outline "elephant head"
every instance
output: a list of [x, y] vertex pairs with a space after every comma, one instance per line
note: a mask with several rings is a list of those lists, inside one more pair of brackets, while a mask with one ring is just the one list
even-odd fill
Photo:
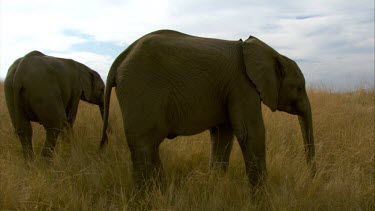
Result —
[[246, 68], [246, 72], [251, 81], [254, 83], [260, 95], [262, 102], [273, 111], [277, 110], [286, 112], [294, 115], [298, 115], [304, 142], [306, 156], [308, 164], [310, 167], [313, 175], [315, 175], [316, 169], [314, 158], [315, 156], [315, 152], [312, 117], [310, 104], [305, 87], [305, 80], [303, 75], [296, 62], [280, 54], [263, 42], [254, 37], [250, 36], [243, 44], [243, 49], [244, 61]]
[[90, 103], [98, 105], [100, 109], [101, 116], [103, 117], [104, 107], [104, 90], [105, 86], [103, 81], [98, 73], [83, 65], [79, 65], [81, 66], [80, 71], [80, 80], [82, 88], [82, 92], [81, 99]]

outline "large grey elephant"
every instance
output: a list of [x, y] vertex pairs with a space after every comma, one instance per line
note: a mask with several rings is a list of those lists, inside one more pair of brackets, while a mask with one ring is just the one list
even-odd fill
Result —
[[159, 156], [158, 148], [164, 138], [173, 138], [180, 135], [191, 135], [210, 129], [212, 144], [212, 150], [210, 164], [211, 168], [226, 171], [231, 150], [234, 134], [239, 142], [245, 162], [247, 176], [252, 186], [259, 185], [266, 174], [265, 149], [265, 129], [262, 117], [261, 101], [273, 111], [284, 111], [299, 117], [308, 162], [313, 174], [316, 170], [314, 159], [315, 154], [311, 110], [305, 87], [305, 79], [296, 62], [280, 54], [259, 39], [251, 36], [245, 41], [234, 41], [197, 37], [170, 30], [161, 30], [146, 35], [137, 40], [118, 56], [112, 65], [108, 74], [105, 98], [104, 125], [101, 143], [101, 148], [108, 142], [106, 132], [108, 121], [110, 97], [112, 87], [116, 86], [116, 92], [122, 113], [124, 127], [133, 165], [133, 178], [138, 185], [153, 177], [155, 172], [162, 172], [162, 166]]
[[7, 106], [13, 125], [22, 145], [23, 150], [23, 154], [26, 160], [32, 160], [34, 155], [32, 147], [32, 129], [30, 121], [38, 122], [43, 125], [46, 130], [46, 139], [45, 144], [42, 150], [42, 155], [46, 157], [51, 157], [59, 134], [64, 128], [71, 129], [75, 120], [80, 99], [98, 105], [103, 118], [104, 102], [104, 83], [99, 74], [86, 66], [73, 60], [53, 57], [45, 55], [38, 51], [32, 51], [23, 57], [16, 60], [9, 69], [5, 81], [4, 88]]

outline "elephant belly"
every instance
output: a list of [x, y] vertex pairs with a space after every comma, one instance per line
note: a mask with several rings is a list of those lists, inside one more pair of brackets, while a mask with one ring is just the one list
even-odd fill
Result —
[[183, 122], [171, 129], [173, 130], [170, 131], [174, 131], [168, 134], [167, 138], [172, 139], [176, 137], [177, 136], [185, 136], [194, 135], [202, 132], [215, 126], [220, 124], [224, 122], [225, 121], [216, 121], [208, 122], [200, 121], [202, 122], [197, 122], [197, 124], [195, 124], [187, 122]]
[[[202, 132], [226, 121], [226, 114], [225, 109], [218, 108], [212, 109], [213, 108], [207, 109], [205, 107], [175, 106], [172, 109], [169, 105], [167, 110], [164, 105], [158, 105], [158, 102], [163, 102], [158, 100], [151, 104], [141, 100], [136, 101], [128, 100], [125, 101], [119, 100], [123, 113], [124, 123], [124, 127], [127, 134], [153, 134], [152, 136], [168, 137], [168, 139], [172, 139], [178, 136], [184, 136], [193, 135]], [[129, 99], [129, 98], [118, 95], [119, 99]]]
[[[203, 110], [196, 109], [196, 111], [190, 112], [186, 112], [186, 115], [177, 114], [169, 120], [170, 130], [168, 137], [174, 137], [180, 135], [184, 136], [187, 135], [193, 135], [204, 131], [213, 127], [226, 121], [225, 109], [221, 109], [217, 109]], [[175, 112], [171, 112], [172, 114]]]
[[37, 116], [34, 112], [29, 109], [26, 111], [26, 114], [29, 120], [33, 122], [40, 122], [39, 118]]

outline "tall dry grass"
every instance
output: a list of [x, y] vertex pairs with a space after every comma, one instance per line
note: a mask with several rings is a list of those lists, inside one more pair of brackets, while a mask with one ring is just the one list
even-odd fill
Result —
[[[241, 153], [236, 141], [231, 155], [229, 172], [221, 176], [213, 176], [208, 173], [208, 166], [210, 146], [208, 132], [189, 137], [180, 137], [173, 140], [164, 140], [160, 152], [167, 179], [166, 192], [155, 190], [147, 194], [141, 204], [148, 204], [147, 209], [164, 210], [375, 210], [375, 204], [375, 136], [374, 132], [375, 122], [374, 90], [368, 91], [361, 90], [343, 93], [335, 93], [322, 89], [316, 88], [309, 91], [310, 100], [312, 104], [316, 144], [316, 156], [318, 167], [318, 172], [315, 179], [311, 179], [306, 165], [299, 126], [296, 117], [280, 112], [273, 113], [265, 108], [263, 112], [266, 127], [268, 179], [261, 196], [251, 198]], [[114, 95], [111, 103], [110, 122], [112, 128], [107, 149], [102, 153], [98, 153], [98, 149], [102, 124], [97, 107], [81, 102], [73, 134], [66, 140], [59, 139], [54, 159], [49, 164], [38, 155], [36, 160], [28, 167], [24, 164], [19, 141], [14, 134], [5, 104], [3, 88], [1, 84], [0, 96], [0, 209], [35, 210], [126, 210], [135, 199], [130, 193], [132, 185], [130, 157], [123, 131], [121, 114]], [[44, 141], [44, 130], [39, 124], [33, 124], [34, 133], [33, 140], [35, 154], [39, 154]]]

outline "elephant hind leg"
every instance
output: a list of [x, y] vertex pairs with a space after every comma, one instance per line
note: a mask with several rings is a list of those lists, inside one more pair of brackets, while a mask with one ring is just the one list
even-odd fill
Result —
[[41, 153], [43, 157], [45, 157], [52, 158], [55, 146], [56, 146], [57, 139], [59, 134], [61, 130], [62, 129], [54, 128], [46, 128], [46, 140]]
[[68, 121], [64, 122], [62, 133], [62, 139], [65, 141], [70, 142], [70, 138], [73, 132], [73, 127], [76, 117], [78, 109], [79, 103], [80, 98], [78, 98], [67, 108], [66, 113], [67, 120]]
[[154, 136], [132, 135], [126, 135], [129, 148], [131, 152], [131, 157], [133, 165], [133, 179], [136, 184], [138, 189], [143, 190], [147, 189], [151, 185], [159, 185], [164, 183], [164, 176], [163, 169], [159, 154], [159, 145], [163, 139], [155, 139]]
[[74, 123], [76, 118], [77, 113], [80, 99], [78, 96], [76, 101], [75, 99], [69, 106], [66, 111], [67, 123], [63, 126], [68, 130], [66, 131], [71, 132], [73, 128]]
[[16, 128], [16, 132], [20, 140], [22, 147], [23, 155], [26, 161], [30, 161], [34, 159], [34, 155], [32, 145], [32, 127], [30, 121], [29, 121], [24, 118], [20, 119], [18, 119]]
[[65, 113], [61, 112], [61, 114], [60, 115], [56, 115], [53, 119], [48, 119], [43, 125], [46, 131], [46, 138], [44, 146], [43, 146], [41, 154], [43, 157], [52, 158], [53, 154], [59, 134], [64, 130], [64, 125], [68, 124], [67, 123]]
[[56, 99], [52, 98], [49, 100], [45, 99], [39, 103], [37, 99], [33, 99], [30, 103], [35, 114], [37, 115], [40, 122], [46, 130], [46, 140], [41, 152], [42, 156], [51, 158], [56, 144], [57, 138], [59, 134], [63, 129], [65, 124], [67, 124], [67, 119], [66, 112], [64, 108], [63, 103]]
[[233, 131], [230, 125], [222, 124], [210, 129], [211, 139], [211, 151], [210, 166], [210, 170], [217, 171], [224, 173], [227, 171], [229, 163], [229, 159], [232, 147], [234, 134], [233, 136]]

